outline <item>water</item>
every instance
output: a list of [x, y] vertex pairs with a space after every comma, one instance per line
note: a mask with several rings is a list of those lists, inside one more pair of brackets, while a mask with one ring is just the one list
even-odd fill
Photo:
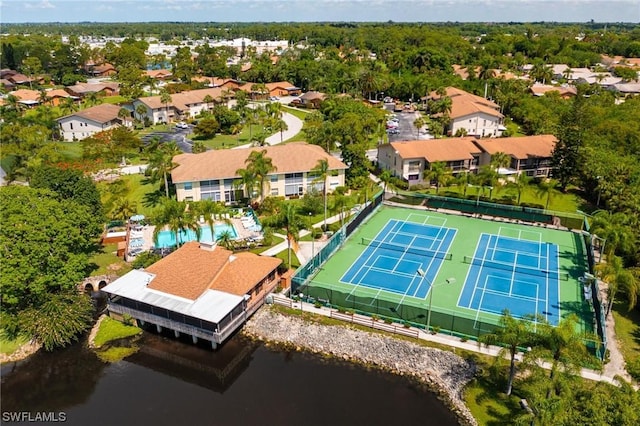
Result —
[[2, 413], [19, 411], [40, 412], [64, 412], [67, 425], [283, 425], [408, 425], [412, 424], [445, 426], [458, 424], [454, 416], [436, 397], [421, 386], [402, 377], [365, 369], [356, 365], [324, 359], [314, 355], [270, 349], [236, 335], [216, 352], [171, 338], [145, 333], [138, 353], [114, 364], [102, 363], [82, 342], [55, 353], [39, 353], [21, 362], [2, 365]]
[[[210, 227], [208, 225], [200, 228], [201, 232], [199, 242], [212, 242], [217, 241], [218, 237], [224, 233], [229, 232], [232, 239], [236, 239], [238, 235], [234, 225], [226, 224], [220, 224], [214, 225], [214, 235], [212, 239]], [[176, 236], [174, 232], [170, 231], [159, 231], [156, 248], [163, 248], [176, 246]], [[196, 233], [192, 230], [189, 230], [180, 232], [180, 242], [182, 243], [196, 240]]]

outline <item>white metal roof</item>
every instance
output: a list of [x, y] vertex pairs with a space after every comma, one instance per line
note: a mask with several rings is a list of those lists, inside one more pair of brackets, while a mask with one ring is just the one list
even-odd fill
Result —
[[148, 284], [155, 278], [154, 274], [140, 270], [133, 270], [101, 289], [108, 293], [162, 308], [179, 313], [211, 322], [218, 323], [244, 299], [243, 297], [215, 290], [207, 290], [195, 301], [148, 288]]

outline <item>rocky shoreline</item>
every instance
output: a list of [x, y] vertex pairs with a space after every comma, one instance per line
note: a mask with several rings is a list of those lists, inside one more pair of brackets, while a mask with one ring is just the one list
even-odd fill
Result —
[[249, 336], [258, 339], [295, 347], [299, 350], [306, 350], [376, 367], [398, 374], [414, 377], [425, 383], [441, 397], [458, 417], [461, 424], [478, 425], [463, 401], [463, 388], [475, 376], [476, 366], [453, 353], [434, 348], [425, 347], [406, 341], [376, 333], [363, 331], [349, 326], [328, 326], [309, 321], [299, 317], [284, 315], [267, 306], [263, 306], [244, 326], [243, 332]]

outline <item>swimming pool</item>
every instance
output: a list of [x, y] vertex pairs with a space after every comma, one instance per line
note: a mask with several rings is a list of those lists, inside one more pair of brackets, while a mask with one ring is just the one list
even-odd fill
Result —
[[[200, 228], [201, 229], [200, 242], [212, 242], [217, 240], [217, 238], [225, 232], [229, 232], [234, 240], [238, 236], [237, 232], [233, 225], [227, 224], [218, 224], [214, 226], [214, 235], [212, 239], [211, 228], [207, 225]], [[155, 245], [156, 248], [162, 248], [171, 247], [176, 245], [176, 236], [174, 232], [166, 230], [159, 232], [157, 242]], [[180, 243], [182, 243], [196, 240], [196, 234], [193, 230], [189, 230], [186, 232], [180, 232]]]

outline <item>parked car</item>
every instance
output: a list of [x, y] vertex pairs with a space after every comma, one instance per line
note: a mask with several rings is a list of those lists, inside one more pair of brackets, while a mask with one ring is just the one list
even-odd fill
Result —
[[388, 128], [387, 131], [387, 133], [391, 135], [392, 134], [399, 134], [400, 132], [398, 128]]
[[278, 101], [279, 99], [279, 97], [275, 96], [271, 96], [270, 98], [269, 96], [269, 101]]
[[189, 128], [188, 124], [187, 124], [183, 122], [179, 122], [177, 123], [176, 123], [175, 127], [179, 129], [187, 129]]
[[386, 126], [386, 128], [397, 128], [399, 127], [399, 123], [394, 121], [387, 121]]

